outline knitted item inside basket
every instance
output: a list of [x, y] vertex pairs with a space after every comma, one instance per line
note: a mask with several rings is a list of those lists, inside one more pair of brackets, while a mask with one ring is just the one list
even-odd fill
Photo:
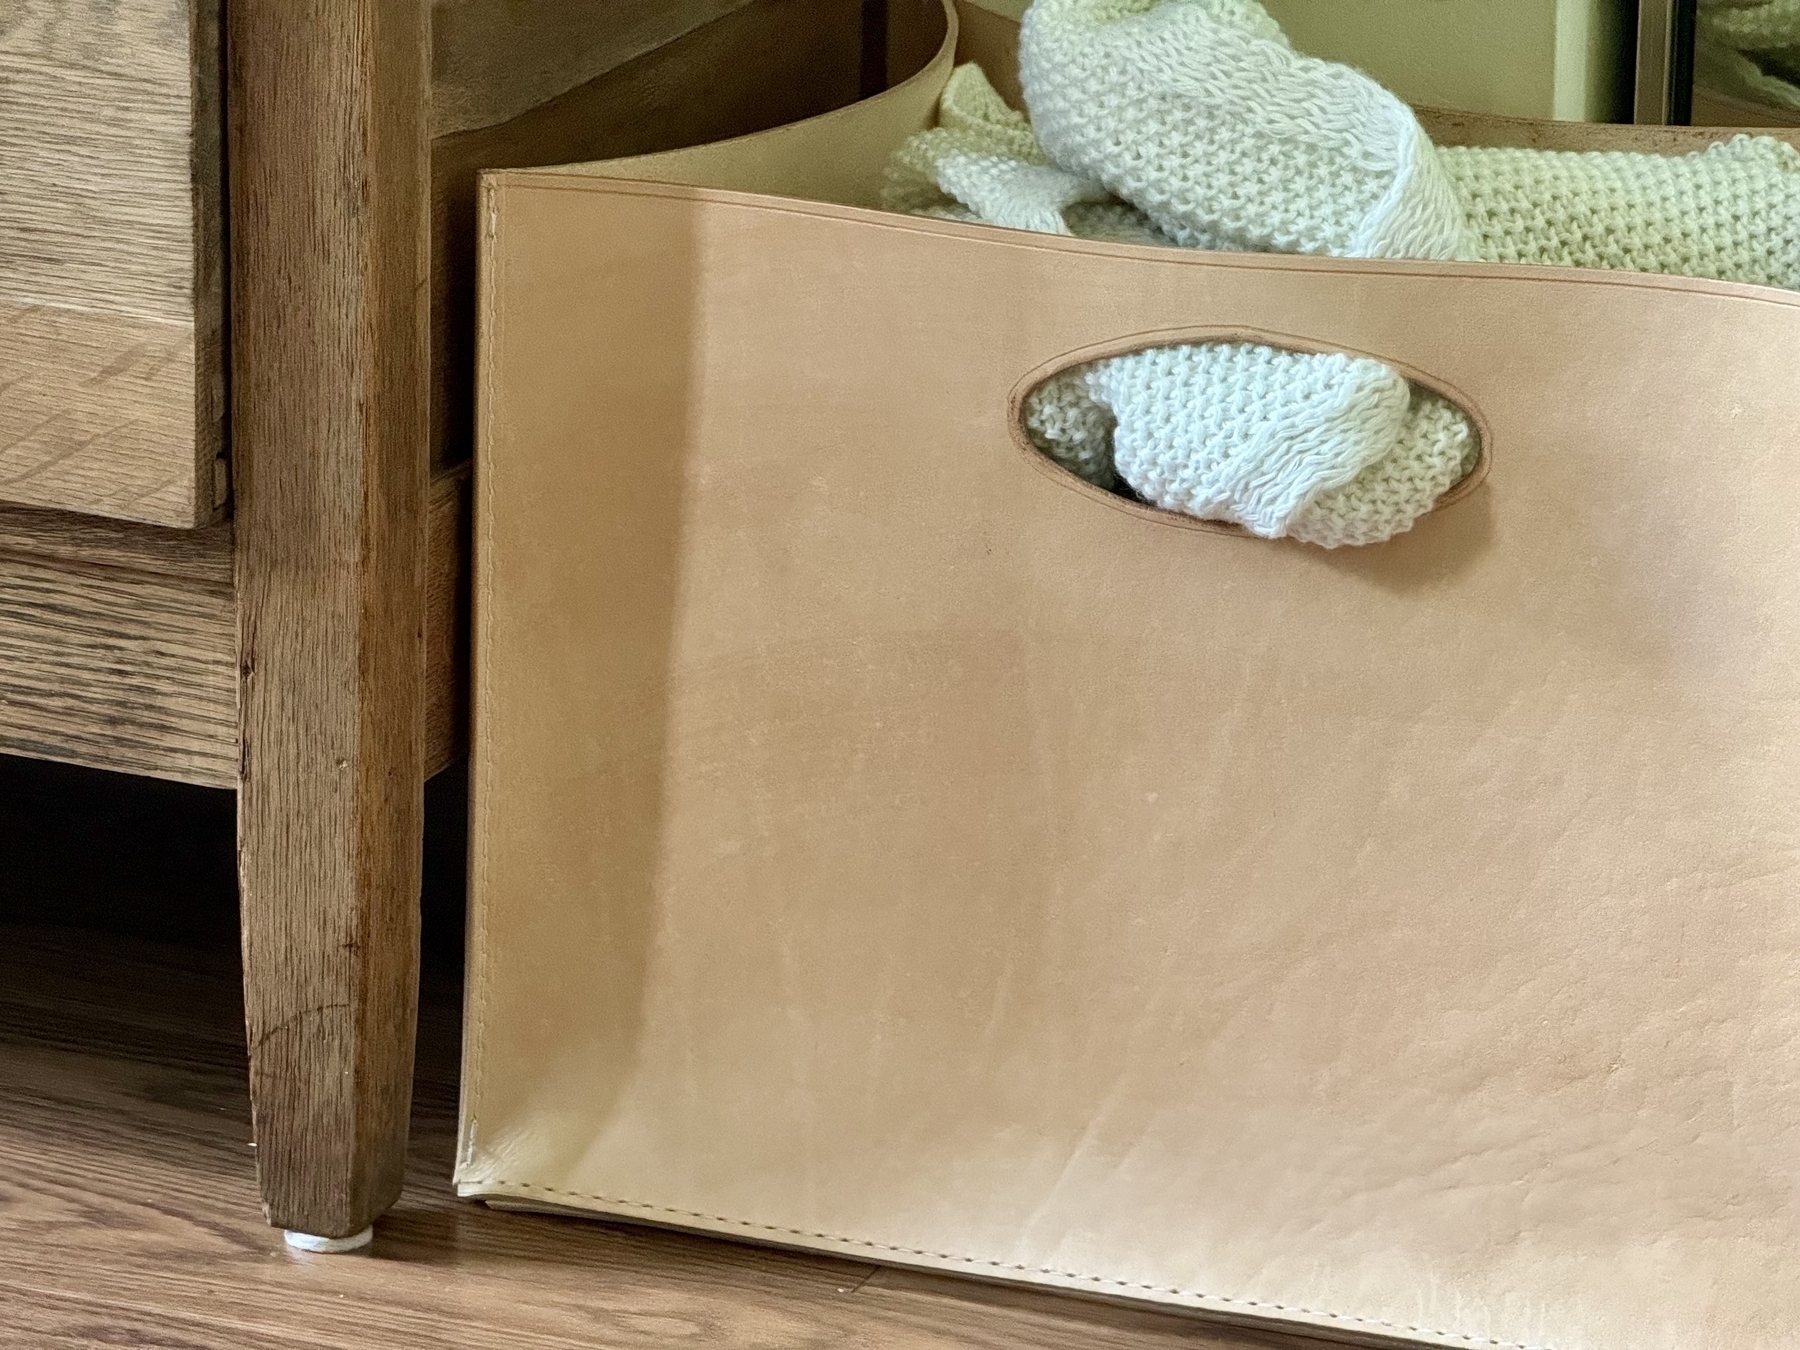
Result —
[[[890, 166], [887, 204], [894, 209], [1107, 240], [1351, 256], [1416, 256], [1634, 269], [1794, 287], [1800, 284], [1800, 153], [1778, 140], [1743, 138], [1688, 157], [1432, 148], [1406, 106], [1357, 71], [1297, 55], [1255, 0], [1037, 0], [1022, 29], [1022, 71], [1035, 125], [1005, 105], [978, 70], [966, 66], [949, 82], [938, 128], [909, 141]], [[1050, 381], [1029, 400], [1026, 428], [1044, 452], [1095, 483], [1122, 483], [1162, 508], [1329, 546], [1378, 542], [1405, 530], [1470, 468], [1478, 448], [1466, 418], [1377, 361], [1221, 343], [1166, 348], [1110, 359]]]
[[[1156, 348], [1095, 363], [1047, 381], [1026, 403], [1025, 428], [1039, 449], [1080, 476], [1107, 488], [1123, 485], [1153, 505], [1201, 518], [1236, 523], [1263, 537], [1292, 537], [1329, 547], [1378, 542], [1403, 531], [1472, 468], [1479, 448], [1465, 419], [1449, 404], [1371, 358], [1298, 353], [1250, 343], [1209, 343]], [[910, 140], [890, 164], [885, 201], [890, 209], [1117, 242], [1167, 245], [1173, 242], [1140, 212], [1092, 184], [1053, 166], [1022, 115], [1007, 107], [978, 68], [966, 65], [954, 73], [940, 105], [940, 126]], [[1212, 248], [1236, 248], [1230, 240], [1209, 236]]]

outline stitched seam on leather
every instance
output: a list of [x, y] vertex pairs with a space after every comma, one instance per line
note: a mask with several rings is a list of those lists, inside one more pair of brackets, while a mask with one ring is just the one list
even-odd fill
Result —
[[[1158, 245], [1120, 244], [1061, 236], [1035, 236], [1039, 240], [1054, 238], [1054, 243], [1032, 241], [1034, 232], [891, 213], [872, 208], [828, 205], [737, 190], [569, 173], [551, 168], [496, 171], [497, 175], [542, 191], [673, 198], [809, 217], [818, 220], [850, 221], [866, 227], [951, 237], [985, 236], [989, 244], [1051, 254], [1078, 254], [1174, 266], [1227, 267], [1248, 271], [1347, 276], [1379, 276], [1529, 283], [1563, 286], [1620, 286], [1637, 290], [1701, 294], [1790, 308], [1800, 305], [1796, 292], [1750, 283], [1535, 264], [1434, 262], [1429, 260], [1347, 259], [1300, 255], [1217, 253]], [[1254, 261], [1259, 258], [1282, 259], [1282, 263]], [[1021, 235], [1023, 239], [999, 238], [995, 235]]]
[[1113, 1287], [1208, 1301], [1266, 1312], [1302, 1315], [1398, 1332], [1452, 1339], [1500, 1350], [1552, 1350], [1547, 1346], [1534, 1346], [1487, 1337], [1260, 1300], [1238, 1298], [1084, 1273], [935, 1251], [772, 1224], [737, 1219], [662, 1205], [571, 1191], [532, 1183], [495, 1179], [487, 1185], [532, 1191], [648, 1212], [727, 1225], [740, 1229], [816, 1239], [901, 1255], [925, 1257], [967, 1265], [1060, 1278]]

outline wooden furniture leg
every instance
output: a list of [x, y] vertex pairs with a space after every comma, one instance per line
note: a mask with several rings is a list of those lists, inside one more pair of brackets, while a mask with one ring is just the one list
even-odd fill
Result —
[[230, 0], [227, 7], [232, 386], [241, 732], [239, 823], [247, 1020], [260, 1177], [267, 1216], [298, 1246], [342, 1251], [366, 1241], [371, 1222], [399, 1196], [404, 1167], [416, 1013], [421, 832], [427, 448], [428, 21], [424, 0]]

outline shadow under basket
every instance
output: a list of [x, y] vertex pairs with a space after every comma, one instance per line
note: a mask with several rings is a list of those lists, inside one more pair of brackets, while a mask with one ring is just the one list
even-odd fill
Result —
[[[804, 123], [683, 153], [486, 177], [478, 447], [472, 940], [460, 1190], [465, 1195], [1183, 1308], [1357, 1341], [1562, 1350], [1790, 1350], [1800, 1342], [1800, 921], [1794, 866], [1800, 833], [1800, 297], [1741, 285], [1555, 269], [1230, 255], [1116, 246], [884, 214], [871, 208], [889, 152], [928, 121], [960, 44], [1007, 85], [1015, 30], [986, 11], [898, 7], [932, 39], [886, 93]], [[1083, 352], [1228, 334], [1373, 355], [1451, 395], [1481, 426], [1486, 479], [1388, 544], [1333, 552], [1222, 534], [1091, 489], [1029, 449], [1016, 427], [1020, 393]], [[1722, 134], [1541, 125], [1436, 115], [1436, 133], [1469, 141], [1680, 150]]]

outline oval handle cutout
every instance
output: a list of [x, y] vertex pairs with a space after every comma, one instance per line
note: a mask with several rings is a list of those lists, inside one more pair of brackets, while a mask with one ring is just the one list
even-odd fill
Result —
[[1011, 417], [1015, 438], [1026, 451], [1095, 489], [1136, 504], [1159, 517], [1217, 531], [1340, 547], [1382, 543], [1472, 492], [1489, 469], [1489, 438], [1483, 420], [1466, 398], [1433, 379], [1378, 357], [1273, 335], [1235, 332], [1127, 341], [1072, 354], [1027, 377], [1015, 392]]

